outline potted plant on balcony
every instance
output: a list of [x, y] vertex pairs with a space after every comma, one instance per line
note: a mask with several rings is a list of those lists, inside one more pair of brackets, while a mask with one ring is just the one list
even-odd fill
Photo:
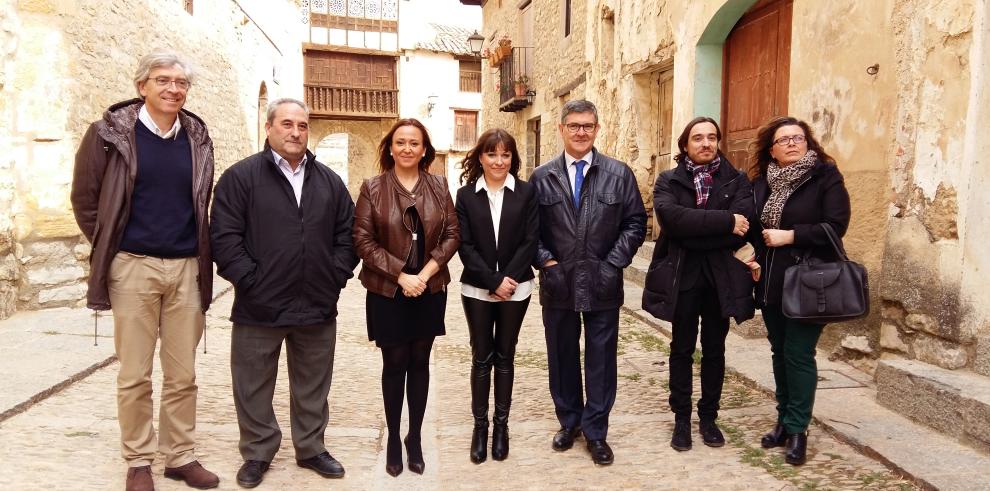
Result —
[[499, 55], [500, 59], [507, 57], [511, 54], [512, 47], [511, 40], [507, 34], [503, 34], [499, 39], [498, 43], [498, 47], [496, 49]]
[[514, 91], [516, 97], [525, 97], [528, 87], [529, 77], [524, 74], [520, 74], [514, 82]]

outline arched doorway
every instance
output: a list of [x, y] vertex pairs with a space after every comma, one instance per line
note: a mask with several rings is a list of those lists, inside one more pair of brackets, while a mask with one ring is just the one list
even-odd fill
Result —
[[747, 169], [747, 145], [755, 135], [756, 129], [772, 116], [786, 113], [789, 81], [790, 33], [793, 0], [727, 0], [713, 17], [699, 39], [696, 51], [694, 114], [718, 117], [723, 133], [723, 150], [736, 167]]
[[345, 185], [348, 185], [349, 175], [348, 169], [349, 139], [348, 133], [333, 133], [320, 140], [315, 149], [315, 154], [318, 161], [328, 166], [341, 177]]
[[771, 117], [787, 114], [791, 34], [792, 0], [761, 0], [748, 11], [735, 25], [726, 40], [723, 52], [723, 92], [721, 114], [723, 137], [723, 150], [736, 167], [747, 170], [748, 145], [755, 139], [757, 129]]
[[265, 83], [263, 81], [260, 86], [258, 100], [258, 106], [257, 147], [260, 152], [263, 148], [267, 137], [265, 126], [267, 119], [268, 91]]

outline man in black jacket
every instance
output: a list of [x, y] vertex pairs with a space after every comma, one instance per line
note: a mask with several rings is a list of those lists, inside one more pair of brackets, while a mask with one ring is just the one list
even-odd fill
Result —
[[236, 476], [241, 487], [257, 487], [279, 447], [281, 435], [272, 406], [279, 355], [283, 341], [286, 345], [291, 397], [290, 422], [297, 463], [325, 477], [342, 477], [345, 469], [325, 450], [324, 435], [328, 419], [327, 397], [331, 383], [336, 334], [337, 299], [359, 261], [352, 247], [353, 203], [341, 178], [307, 151], [309, 111], [305, 103], [292, 99], [278, 99], [267, 107], [267, 144], [264, 150], [233, 165], [222, 175], [215, 189], [211, 231], [213, 250], [219, 274], [235, 285], [235, 296], [231, 316], [233, 324], [231, 351], [232, 383], [240, 433], [240, 451], [245, 461]]
[[661, 234], [657, 241], [644, 289], [643, 308], [655, 316], [672, 323], [671, 351], [669, 361], [669, 404], [675, 415], [675, 426], [670, 445], [676, 450], [685, 451], [691, 449], [691, 431], [692, 363], [701, 320], [701, 397], [698, 403], [699, 430], [705, 444], [714, 447], [724, 446], [724, 438], [715, 422], [723, 383], [725, 363], [724, 352], [730, 316], [738, 322], [754, 317], [754, 304], [752, 294], [754, 283], [749, 267], [734, 257], [734, 252], [745, 244], [745, 237], [753, 211], [752, 188], [745, 174], [735, 169], [717, 147], [722, 133], [712, 118], [700, 117], [690, 121], [678, 139], [680, 153], [674, 158], [678, 165], [657, 177], [654, 194], [654, 209], [661, 225]]
[[[535, 169], [531, 182], [536, 189], [540, 212], [540, 237], [535, 264], [540, 271], [540, 293], [547, 344], [550, 389], [561, 428], [554, 437], [552, 447], [559, 452], [571, 448], [576, 436], [583, 431], [589, 451], [595, 464], [610, 465], [614, 455], [606, 441], [609, 414], [615, 399], [617, 380], [617, 345], [619, 308], [623, 302], [623, 270], [644, 241], [646, 215], [635, 177], [625, 164], [598, 152], [593, 145], [599, 127], [597, 109], [590, 101], [574, 100], [564, 104], [558, 128], [564, 143], [564, 153]], [[582, 388], [579, 343], [583, 321], [585, 333], [585, 384]]]

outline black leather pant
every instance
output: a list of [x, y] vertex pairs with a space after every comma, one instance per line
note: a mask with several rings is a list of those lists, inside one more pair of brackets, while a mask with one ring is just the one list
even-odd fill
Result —
[[472, 352], [471, 386], [472, 396], [472, 412], [476, 424], [487, 424], [489, 401], [492, 378], [491, 374], [493, 367], [495, 372], [495, 404], [494, 425], [507, 424], [511, 398], [514, 373], [514, 356], [521, 325], [529, 304], [530, 298], [520, 301], [489, 302], [462, 296], [462, 300], [468, 325]]

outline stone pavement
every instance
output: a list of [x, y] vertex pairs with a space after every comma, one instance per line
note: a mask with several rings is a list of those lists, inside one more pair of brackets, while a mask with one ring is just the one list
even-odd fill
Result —
[[[330, 452], [344, 463], [348, 475], [340, 481], [328, 481], [294, 465], [287, 421], [288, 399], [284, 362], [276, 395], [276, 409], [284, 428], [283, 446], [260, 489], [451, 489], [510, 488], [617, 489], [912, 489], [914, 485], [841, 441], [817, 424], [812, 427], [810, 461], [800, 469], [784, 464], [781, 451], [759, 449], [759, 436], [774, 425], [773, 401], [762, 391], [734, 375], [727, 380], [720, 421], [730, 443], [718, 450], [703, 446], [696, 434], [694, 450], [680, 454], [667, 446], [674, 421], [666, 406], [666, 340], [651, 326], [625, 311], [621, 317], [618, 396], [611, 420], [609, 440], [617, 455], [614, 466], [595, 468], [581, 441], [564, 454], [551, 451], [550, 440], [557, 425], [547, 387], [546, 359], [539, 305], [534, 301], [525, 320], [519, 345], [513, 407], [510, 419], [511, 451], [508, 461], [473, 465], [468, 458], [471, 427], [468, 378], [470, 354], [457, 283], [450, 288], [447, 317], [447, 336], [439, 338], [433, 355], [431, 391], [424, 432], [427, 471], [422, 477], [407, 471], [395, 479], [384, 473], [384, 423], [379, 381], [380, 352], [367, 340], [364, 321], [364, 289], [353, 279], [341, 296], [337, 348], [327, 441]], [[0, 422], [0, 489], [122, 489], [125, 469], [119, 455], [114, 388], [117, 366], [114, 362]], [[238, 489], [233, 478], [241, 462], [237, 449], [237, 425], [230, 392], [229, 353], [231, 292], [221, 295], [208, 315], [209, 352], [198, 354], [199, 397], [198, 458], [221, 476], [221, 489]], [[4, 364], [0, 390], [6, 394], [12, 380], [39, 387], [49, 382], [31, 383], [60, 362], [62, 348], [16, 364]], [[74, 336], [80, 344], [66, 351], [92, 349], [93, 361], [104, 358], [111, 338], [92, 348], [92, 338]], [[48, 318], [45, 329], [76, 332], [58, 322], [92, 321], [81, 314], [78, 320], [68, 314]], [[163, 490], [188, 489], [183, 485], [163, 478], [161, 460], [154, 467], [156, 485]], [[8, 337], [0, 336], [4, 359], [13, 351]], [[4, 334], [10, 324], [0, 322], [0, 334]], [[155, 369], [156, 390], [161, 376]]]

